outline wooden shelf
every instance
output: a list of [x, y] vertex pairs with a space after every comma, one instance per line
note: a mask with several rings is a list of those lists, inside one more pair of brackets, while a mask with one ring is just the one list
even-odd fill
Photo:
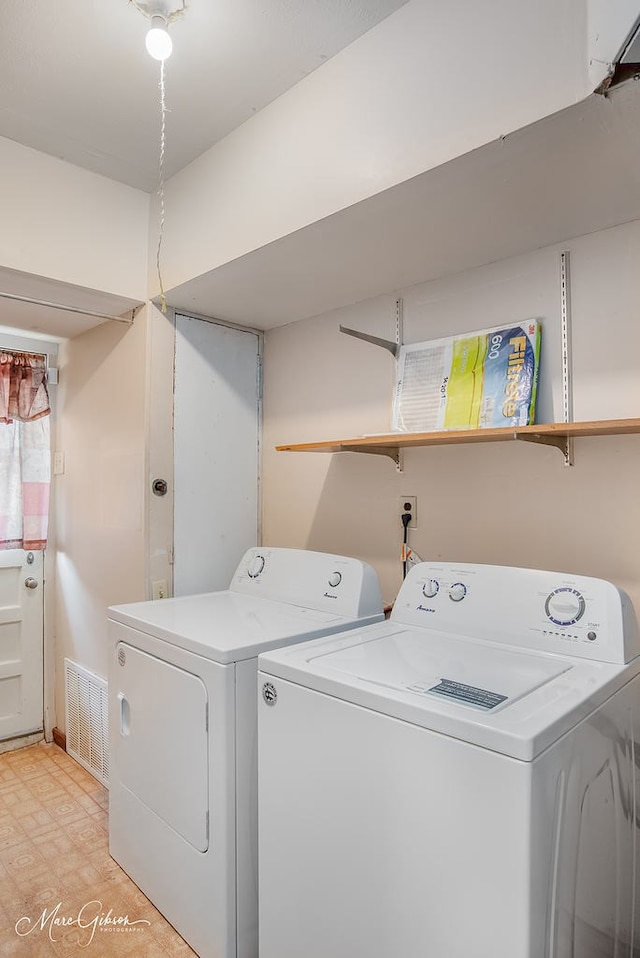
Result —
[[526, 427], [468, 430], [456, 430], [425, 433], [395, 433], [340, 440], [282, 445], [276, 446], [277, 451], [334, 453], [339, 452], [353, 452], [386, 455], [398, 463], [400, 451], [409, 448], [453, 444], [499, 442], [518, 440], [556, 446], [561, 450], [566, 460], [569, 440], [582, 437], [640, 434], [640, 418], [614, 420], [541, 424]]

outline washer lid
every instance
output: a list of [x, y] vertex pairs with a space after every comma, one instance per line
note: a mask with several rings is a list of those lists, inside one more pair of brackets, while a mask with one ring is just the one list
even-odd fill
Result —
[[504, 708], [570, 669], [572, 665], [565, 660], [551, 659], [502, 646], [495, 647], [450, 636], [432, 635], [425, 644], [424, 636], [415, 631], [398, 631], [364, 643], [353, 645], [335, 652], [308, 656], [309, 664], [321, 659], [323, 666], [384, 688], [430, 695], [483, 712]]
[[306, 639], [352, 628], [382, 618], [382, 614], [361, 618], [344, 616], [328, 611], [299, 607], [286, 603], [225, 591], [135, 603], [111, 607], [108, 614], [110, 619], [223, 664], [254, 657], [260, 652]]
[[259, 669], [267, 675], [275, 676], [446, 735], [529, 762], [579, 722], [640, 671], [640, 660], [621, 666], [547, 653], [524, 652], [517, 647], [386, 622], [338, 636], [325, 637], [298, 647], [278, 650], [259, 656]]

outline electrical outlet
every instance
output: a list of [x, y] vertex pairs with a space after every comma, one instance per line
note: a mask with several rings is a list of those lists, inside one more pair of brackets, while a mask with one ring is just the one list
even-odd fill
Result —
[[411, 519], [408, 525], [409, 530], [417, 528], [417, 496], [400, 496], [398, 502], [400, 516], [407, 512], [411, 513]]
[[168, 587], [167, 580], [156, 580], [152, 581], [152, 600], [165, 599], [168, 597]]

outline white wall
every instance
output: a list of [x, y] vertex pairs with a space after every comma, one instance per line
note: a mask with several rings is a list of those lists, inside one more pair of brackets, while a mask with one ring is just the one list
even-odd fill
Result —
[[55, 479], [55, 502], [57, 519], [56, 622], [57, 726], [64, 727], [64, 681], [63, 660], [66, 655], [105, 678], [107, 673], [107, 607], [112, 604], [143, 599], [145, 595], [146, 544], [143, 518], [146, 488], [146, 425], [145, 421], [147, 317], [143, 310], [130, 327], [108, 322], [61, 345], [59, 353], [59, 410], [56, 448], [65, 455], [65, 473]]
[[7, 139], [0, 137], [0, 207], [2, 219], [0, 234], [0, 265], [13, 269], [143, 301], [146, 297], [147, 251], [149, 204], [148, 194], [90, 172]]
[[[492, 0], [488, 3], [460, 0], [455, 3], [411, 0], [166, 183], [166, 230], [163, 249], [164, 285], [169, 289], [237, 257], [580, 100], [592, 92], [587, 71], [586, 10], [584, 0]], [[156, 276], [150, 273], [150, 288], [157, 288]]]
[[[111, 603], [144, 597], [147, 552], [143, 516], [146, 444], [145, 414], [147, 357], [147, 317], [141, 313], [132, 327], [109, 322], [61, 345], [59, 353], [60, 382], [57, 398], [57, 437], [51, 439], [65, 455], [65, 474], [53, 478], [52, 513], [52, 545], [58, 549], [49, 549], [46, 592], [47, 624], [45, 647], [45, 726], [64, 726], [64, 656], [68, 656], [105, 677], [106, 673], [106, 608]], [[137, 300], [146, 299], [149, 195], [6, 139], [0, 138], [0, 204], [3, 225], [0, 231], [0, 265], [13, 270]], [[164, 388], [171, 395], [171, 374]], [[48, 691], [55, 683], [55, 696]], [[55, 572], [50, 568], [55, 554]]]
[[[366, 455], [274, 452], [275, 444], [343, 438], [389, 430], [394, 359], [386, 352], [338, 333], [339, 323], [394, 339], [394, 296], [388, 296], [268, 332], [265, 343], [264, 542], [356, 555], [372, 563], [380, 574], [385, 600], [393, 601], [401, 580], [398, 499], [406, 494], [418, 496], [418, 526], [410, 542], [422, 557], [558, 569], [606, 577], [628, 589], [640, 612], [640, 566], [638, 559], [640, 436], [582, 439], [575, 443], [575, 465], [567, 469], [557, 449], [524, 443], [405, 450], [402, 475], [389, 458]], [[639, 409], [640, 301], [640, 221], [567, 242], [572, 262], [575, 419], [637, 417]], [[405, 343], [536, 316], [544, 323], [539, 405], [540, 421], [561, 418], [559, 247], [551, 247], [442, 280], [403, 289]]]

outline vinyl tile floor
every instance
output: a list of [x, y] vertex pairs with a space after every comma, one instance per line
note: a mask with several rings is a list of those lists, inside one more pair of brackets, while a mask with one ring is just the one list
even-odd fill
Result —
[[[80, 958], [189, 958], [196, 955], [112, 859], [108, 851], [108, 791], [58, 746], [41, 743], [0, 755], [0, 955], [4, 958]], [[110, 923], [127, 916], [130, 925]]]

